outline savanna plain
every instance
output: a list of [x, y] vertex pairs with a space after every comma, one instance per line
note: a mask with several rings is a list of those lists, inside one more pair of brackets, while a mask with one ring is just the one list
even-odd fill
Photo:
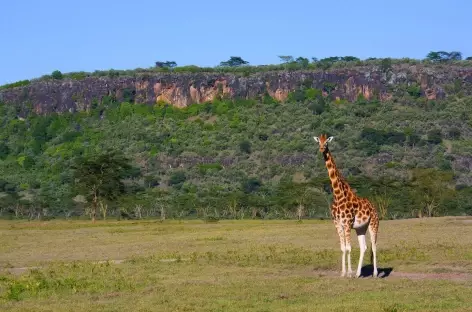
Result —
[[[472, 217], [439, 217], [381, 221], [378, 242], [379, 279], [370, 277], [370, 240], [364, 263], [364, 275], [358, 279], [340, 278], [341, 256], [337, 235], [330, 220], [304, 220], [300, 222], [289, 220], [228, 220], [205, 224], [202, 220], [174, 221], [170, 220], [108, 221], [0, 221], [0, 311], [345, 311], [350, 310], [375, 311], [472, 311]], [[353, 230], [352, 266], [357, 267], [359, 252], [357, 240]]]

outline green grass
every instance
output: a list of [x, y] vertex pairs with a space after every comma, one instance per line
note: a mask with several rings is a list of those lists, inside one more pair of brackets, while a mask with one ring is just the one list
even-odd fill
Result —
[[[162, 223], [153, 221], [101, 221], [96, 223], [56, 221], [42, 222], [0, 221], [0, 268], [0, 311], [297, 311], [342, 311], [361, 308], [365, 311], [466, 311], [472, 303], [472, 219], [447, 217], [441, 218], [382, 221], [379, 234], [378, 251], [380, 268], [393, 267], [393, 273], [385, 279], [345, 279], [338, 277], [341, 257], [334, 227], [330, 221], [224, 221], [208, 224], [201, 221], [167, 221]], [[461, 280], [437, 280], [433, 274], [461, 273], [466, 277]], [[423, 272], [422, 278], [413, 280], [403, 278], [394, 272]], [[358, 255], [357, 240], [354, 233], [353, 267], [357, 267]], [[122, 262], [95, 262], [98, 260], [126, 260]], [[40, 266], [36, 269], [21, 269], [22, 267]], [[367, 256], [364, 264], [370, 264]]]

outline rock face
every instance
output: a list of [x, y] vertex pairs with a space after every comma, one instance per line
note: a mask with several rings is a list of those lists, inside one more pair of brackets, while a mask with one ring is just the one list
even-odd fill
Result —
[[88, 77], [81, 80], [64, 79], [60, 80], [36, 81], [27, 86], [7, 89], [0, 92], [0, 101], [8, 104], [20, 106], [22, 111], [31, 109], [40, 114], [55, 112], [72, 112], [90, 109], [94, 103], [100, 103], [106, 96], [121, 101], [132, 99], [137, 103], [154, 104], [162, 100], [177, 107], [184, 107], [194, 103], [201, 103], [212, 100], [217, 96], [224, 96], [230, 98], [255, 98], [267, 94], [280, 101], [285, 100], [290, 92], [295, 90], [302, 85], [324, 90], [323, 94], [332, 98], [353, 101], [361, 95], [368, 99], [376, 98], [387, 101], [400, 86], [404, 87], [415, 84], [421, 88], [421, 95], [430, 99], [439, 99], [447, 96], [448, 86], [454, 86], [456, 91], [458, 87], [466, 94], [472, 93], [472, 68], [447, 66], [447, 67], [402, 64], [394, 67], [386, 73], [375, 67], [360, 67], [340, 69], [334, 69], [327, 71], [294, 71], [262, 72], [246, 76], [235, 74], [201, 73], [170, 73], [142, 74], [132, 77], [109, 78], [105, 77]]

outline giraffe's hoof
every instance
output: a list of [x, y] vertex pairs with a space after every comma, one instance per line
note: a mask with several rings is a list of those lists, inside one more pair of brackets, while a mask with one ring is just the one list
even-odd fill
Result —
[[358, 274], [357, 272], [355, 277], [357, 278], [360, 278], [361, 274], [359, 271]]
[[352, 278], [353, 276], [353, 272], [348, 272], [347, 275], [348, 278]]
[[378, 277], [378, 273], [379, 272], [375, 271], [373, 273], [373, 278], [377, 278]]
[[341, 272], [341, 275], [339, 276], [344, 277], [346, 276], [346, 272]]

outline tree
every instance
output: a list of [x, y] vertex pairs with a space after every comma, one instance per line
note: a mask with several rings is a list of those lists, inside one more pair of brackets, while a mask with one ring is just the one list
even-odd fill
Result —
[[56, 70], [52, 72], [51, 77], [54, 79], [60, 80], [63, 79], [63, 74], [58, 70]]
[[259, 190], [259, 189], [262, 185], [262, 182], [258, 179], [254, 177], [250, 177], [252, 178], [245, 179], [245, 180], [241, 182], [241, 188], [244, 193], [247, 194], [253, 193]]
[[442, 59], [442, 57], [439, 52], [432, 51], [428, 53], [426, 57], [426, 60], [428, 60], [432, 62], [440, 62]]
[[121, 179], [125, 178], [131, 167], [127, 158], [123, 154], [113, 151], [106, 152], [86, 157], [78, 157], [72, 167], [74, 169], [75, 187], [78, 192], [84, 195], [91, 204], [91, 213], [92, 221], [95, 222], [98, 207], [102, 204], [104, 199], [111, 200], [115, 199], [121, 194], [125, 192], [124, 184]]
[[472, 61], [472, 56], [468, 57], [464, 60]]
[[294, 62], [294, 60], [293, 56], [286, 56], [280, 55], [282, 56], [277, 56], [279, 57], [281, 62], [284, 64], [286, 64]]
[[413, 191], [419, 205], [418, 211], [418, 216], [421, 217], [425, 214], [430, 217], [434, 216], [438, 213], [437, 209], [439, 208], [441, 202], [454, 197], [455, 191], [450, 187], [453, 181], [453, 173], [438, 170], [434, 168], [422, 169], [416, 168], [412, 170], [412, 184], [414, 187]]
[[155, 67], [160, 68], [164, 68], [171, 69], [177, 66], [177, 63], [174, 61], [164, 61], [166, 62], [161, 61], [157, 61], [156, 63], [155, 61]]
[[448, 52], [444, 51], [432, 51], [427, 54], [426, 59], [432, 62], [445, 62], [453, 60], [462, 60], [462, 53], [457, 51]]
[[170, 178], [169, 183], [170, 186], [174, 186], [175, 188], [180, 189], [185, 181], [186, 181], [186, 177], [185, 172], [181, 171], [178, 171], [173, 174], [172, 174]]
[[449, 60], [454, 60], [458, 61], [462, 60], [462, 53], [457, 51], [453, 51], [449, 53]]
[[351, 62], [360, 61], [360, 59], [356, 57], [352, 56], [346, 56], [339, 58], [342, 60], [340, 61]]
[[303, 57], [299, 57], [295, 60], [298, 65], [302, 68], [307, 68], [309, 65], [309, 60], [306, 58]]
[[386, 73], [392, 69], [392, 62], [391, 58], [383, 58], [381, 61], [381, 66], [380, 64], [381, 71]]
[[299, 221], [307, 214], [314, 215], [317, 209], [326, 205], [326, 203], [322, 193], [314, 187], [312, 183], [302, 182], [295, 182], [288, 177], [286, 177], [281, 179], [281, 180], [277, 187], [276, 194], [276, 203], [283, 209], [285, 217], [289, 217], [296, 216]]
[[229, 60], [227, 61], [222, 61], [219, 66], [224, 67], [237, 67], [249, 64], [250, 63], [246, 61], [241, 58], [242, 57], [236, 56], [231, 56]]

